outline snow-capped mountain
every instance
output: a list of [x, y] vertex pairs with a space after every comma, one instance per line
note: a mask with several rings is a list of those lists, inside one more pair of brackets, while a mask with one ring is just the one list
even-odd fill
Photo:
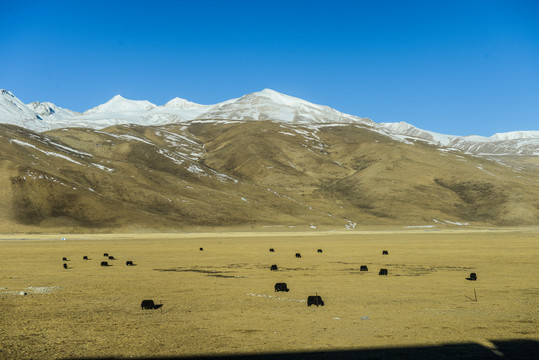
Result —
[[51, 115], [55, 113], [55, 110], [49, 105], [53, 104], [48, 102], [41, 103], [37, 101], [26, 105], [35, 112], [35, 114], [39, 115], [40, 116], [47, 116]]
[[420, 129], [410, 124], [403, 122], [397, 123], [384, 123], [378, 124], [378, 127], [389, 129], [392, 133], [391, 135], [399, 137], [403, 140], [412, 140], [417, 139], [431, 143], [437, 146], [455, 149], [465, 152], [480, 155], [504, 155], [509, 154], [514, 155], [535, 156], [539, 156], [539, 131], [519, 131], [495, 134], [490, 137], [484, 137], [475, 135], [467, 136], [458, 136], [441, 134]]
[[199, 116], [197, 120], [205, 119], [234, 120], [246, 121], [253, 120], [276, 120], [289, 123], [317, 124], [322, 123], [359, 123], [373, 125], [375, 124], [370, 119], [358, 117], [342, 113], [336, 110], [326, 106], [313, 104], [304, 100], [294, 97], [279, 93], [270, 89], [264, 89], [264, 90], [246, 95], [237, 99], [230, 100], [216, 105], [210, 110]]
[[400, 135], [407, 136], [413, 138], [418, 138], [432, 143], [436, 145], [443, 146], [448, 146], [453, 139], [458, 137], [456, 136], [440, 134], [426, 130], [420, 129], [412, 125], [405, 122], [398, 122], [396, 123], [380, 123], [379, 127], [390, 130], [392, 133]]
[[35, 112], [16, 97], [9, 91], [0, 88], [0, 123], [8, 123], [31, 129], [39, 128], [41, 126], [42, 120]]
[[83, 115], [96, 114], [133, 113], [147, 111], [157, 107], [156, 105], [146, 100], [142, 101], [125, 99], [120, 95], [116, 95], [110, 100], [103, 104], [88, 110], [83, 113]]
[[395, 224], [432, 227], [479, 225], [536, 225], [539, 220], [537, 201], [539, 193], [539, 131], [496, 134], [490, 137], [444, 135], [420, 129], [406, 123], [379, 124], [267, 89], [213, 105], [203, 105], [176, 98], [161, 106], [117, 97], [80, 115], [47, 102], [26, 105], [5, 89], [0, 94], [0, 172], [7, 205], [0, 207], [0, 231], [67, 231], [80, 230], [142, 228], [168, 230], [184, 226], [231, 226], [252, 224], [288, 226], [320, 224], [324, 226], [352, 228], [357, 224]]
[[80, 113], [59, 107], [52, 103], [48, 102], [43, 102], [36, 101], [26, 105], [37, 115], [43, 119], [49, 118], [59, 120], [68, 118], [72, 118], [80, 115]]
[[188, 100], [177, 97], [168, 102], [164, 105], [162, 105], [162, 108], [169, 109], [183, 110], [186, 109], [198, 108], [207, 107], [207, 105], [203, 105], [188, 101]]
[[212, 105], [202, 105], [176, 97], [160, 107], [146, 100], [130, 100], [117, 95], [105, 103], [88, 110], [81, 114], [70, 110], [61, 108], [49, 102], [35, 102], [25, 105], [9, 91], [0, 90], [0, 123], [11, 123], [38, 132], [67, 127], [81, 127], [99, 129], [122, 124], [136, 124], [146, 126], [151, 126], [194, 121], [260, 121], [269, 120], [292, 124], [354, 124], [363, 126], [396, 140], [405, 142], [424, 141], [439, 147], [449, 148], [480, 155], [516, 155], [535, 156], [539, 155], [539, 131], [519, 131], [494, 135], [490, 137], [445, 135], [421, 129], [404, 122], [394, 123], [376, 123], [369, 119], [342, 113], [327, 106], [319, 105], [269, 89], [264, 90]]

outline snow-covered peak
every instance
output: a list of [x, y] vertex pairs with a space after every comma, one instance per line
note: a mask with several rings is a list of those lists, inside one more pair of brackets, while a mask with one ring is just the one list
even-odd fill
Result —
[[528, 139], [539, 138], [539, 131], [513, 131], [515, 132], [497, 133], [490, 137], [490, 139], [495, 140], [511, 140]]
[[275, 104], [290, 106], [307, 105], [312, 104], [302, 99], [288, 95], [280, 93], [274, 90], [266, 88], [261, 91], [250, 94], [245, 96], [268, 98], [267, 99]]
[[0, 95], [5, 96], [9, 96], [14, 97], [13, 93], [5, 89], [0, 89]]
[[539, 131], [519, 131], [496, 134], [490, 137], [446, 135], [420, 129], [406, 122], [377, 124], [369, 119], [345, 114], [326, 106], [314, 104], [296, 97], [286, 95], [270, 89], [266, 89], [213, 105], [201, 105], [179, 98], [174, 98], [164, 105], [158, 107], [148, 101], [129, 100], [117, 95], [105, 103], [87, 111], [83, 114], [60, 108], [49, 102], [35, 102], [25, 105], [9, 91], [0, 88], [0, 122], [18, 125], [38, 132], [65, 127], [82, 127], [98, 129], [121, 124], [137, 124], [145, 126], [152, 126], [193, 121], [257, 121], [268, 120], [286, 123], [309, 124], [359, 124], [395, 140], [408, 143], [417, 140], [428, 142], [436, 146], [457, 149], [474, 154], [489, 155], [487, 154], [539, 156]]
[[336, 110], [326, 106], [314, 104], [296, 97], [286, 95], [270, 89], [264, 89], [264, 90], [245, 95], [239, 98], [226, 101], [215, 105], [212, 109], [198, 117], [197, 119], [249, 120], [272, 120], [293, 123], [303, 123], [307, 124], [324, 123], [361, 123], [370, 125], [374, 124], [371, 120], [342, 113]]
[[125, 98], [120, 95], [116, 95], [111, 99], [107, 102], [94, 108], [88, 110], [83, 113], [85, 115], [91, 114], [108, 113], [112, 113], [141, 112], [151, 110], [157, 106], [146, 100], [130, 100]]
[[162, 106], [163, 108], [174, 109], [188, 109], [204, 107], [206, 105], [203, 105], [188, 101], [188, 100], [177, 97], [168, 102], [164, 105]]
[[260, 91], [248, 94], [234, 100], [242, 102], [255, 104], [270, 104], [275, 105], [286, 106], [290, 107], [297, 108], [304, 106], [311, 107], [325, 107], [322, 105], [318, 105], [314, 104], [302, 99], [281, 93], [271, 89], [266, 88]]
[[396, 134], [423, 139], [438, 145], [445, 146], [450, 146], [457, 142], [478, 143], [515, 140], [528, 139], [539, 139], [539, 131], [519, 131], [503, 133], [498, 133], [488, 137], [476, 135], [461, 136], [441, 134], [421, 129], [405, 122], [397, 122], [395, 123], [382, 123], [378, 124], [378, 127], [388, 129]]
[[26, 105], [39, 116], [44, 119], [57, 121], [76, 117], [80, 115], [80, 113], [67, 109], [61, 108], [50, 102], [40, 102], [36, 101]]
[[456, 136], [441, 134], [421, 129], [414, 126], [408, 123], [404, 122], [398, 122], [394, 123], [380, 123], [378, 126], [389, 130], [394, 133], [411, 137], [418, 138], [431, 142], [437, 145], [448, 146], [453, 139], [458, 138]]
[[0, 123], [7, 123], [33, 129], [41, 129], [42, 119], [11, 92], [4, 89], [0, 89]]
[[47, 102], [45, 102], [41, 103], [37, 101], [30, 103], [26, 105], [31, 109], [38, 115], [42, 117], [51, 115], [55, 113], [56, 111], [54, 108], [54, 104]]
[[398, 123], [381, 123], [376, 126], [381, 132], [399, 141], [406, 141], [418, 139], [432, 143], [433, 145], [456, 149], [461, 151], [479, 155], [512, 155], [535, 156], [539, 155], [539, 131], [521, 131], [496, 134], [490, 137], [485, 137], [476, 135], [464, 136], [445, 135], [420, 129], [403, 121]]

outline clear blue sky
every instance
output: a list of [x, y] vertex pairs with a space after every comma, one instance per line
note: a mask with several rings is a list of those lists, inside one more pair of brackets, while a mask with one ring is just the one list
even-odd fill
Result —
[[6, 1], [0, 0], [0, 87], [11, 91], [24, 102], [50, 101], [62, 107], [82, 111], [103, 103], [116, 94], [135, 100], [147, 100], [160, 105], [177, 96], [199, 103], [211, 104], [268, 88], [355, 115], [369, 117], [377, 122], [405, 121], [421, 128], [446, 134], [490, 136], [494, 133], [521, 130], [539, 130], [539, 0], [476, 1], [442, 0], [420, 1], [313, 1], [224, 1]]

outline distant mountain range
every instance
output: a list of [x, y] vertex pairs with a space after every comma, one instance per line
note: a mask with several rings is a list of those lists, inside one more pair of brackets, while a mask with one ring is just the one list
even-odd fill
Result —
[[9, 91], [1, 90], [0, 100], [0, 233], [27, 232], [84, 232], [173, 231], [212, 227], [226, 228], [249, 227], [352, 229], [367, 226], [394, 226], [410, 228], [460, 228], [468, 226], [537, 226], [539, 221], [539, 134], [535, 131], [497, 134], [489, 138], [474, 136], [460, 137], [433, 133], [405, 123], [381, 124], [269, 90], [265, 90], [213, 105], [201, 105], [177, 98], [160, 107], [145, 101], [135, 101], [116, 96], [106, 103], [82, 113], [76, 113], [47, 102], [24, 104]]
[[80, 113], [61, 108], [49, 102], [24, 104], [8, 90], [0, 90], [0, 123], [12, 124], [39, 132], [61, 128], [78, 127], [100, 129], [115, 125], [130, 124], [148, 126], [207, 121], [226, 121], [235, 122], [271, 120], [288, 124], [360, 124], [391, 138], [402, 142], [423, 141], [439, 147], [457, 149], [471, 154], [482, 155], [510, 155], [533, 156], [539, 155], [539, 131], [519, 131], [496, 134], [490, 137], [444, 135], [420, 129], [404, 122], [396, 123], [376, 123], [369, 119], [346, 114], [326, 106], [318, 105], [268, 89], [212, 105], [201, 105], [179, 98], [173, 99], [162, 106], [158, 106], [148, 101], [128, 100], [118, 94], [106, 103]]

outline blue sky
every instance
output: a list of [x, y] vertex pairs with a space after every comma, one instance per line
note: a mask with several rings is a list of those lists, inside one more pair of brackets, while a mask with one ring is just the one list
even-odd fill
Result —
[[355, 115], [369, 117], [377, 122], [405, 121], [421, 128], [446, 134], [490, 136], [494, 133], [521, 130], [539, 130], [539, 1], [498, 0], [480, 1], [383, 1], [113, 1], [50, 1], [0, 1], [0, 87], [11, 91], [24, 102], [50, 101], [64, 108], [83, 111], [105, 102], [116, 94], [135, 100], [147, 100], [160, 105], [177, 96], [199, 103], [212, 104], [268, 88]]

